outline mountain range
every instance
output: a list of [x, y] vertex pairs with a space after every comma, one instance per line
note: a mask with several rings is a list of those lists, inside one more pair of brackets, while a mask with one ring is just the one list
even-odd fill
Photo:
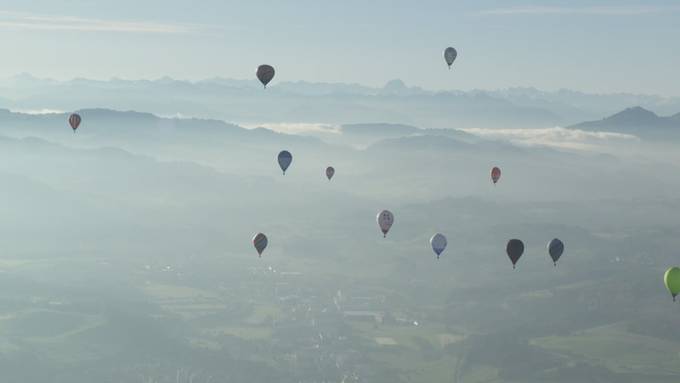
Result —
[[629, 105], [639, 105], [665, 115], [680, 109], [680, 98], [628, 94], [594, 95], [569, 90], [543, 91], [532, 88], [513, 88], [502, 90], [434, 91], [408, 85], [397, 79], [390, 81], [383, 87], [370, 87], [357, 84], [296, 82], [276, 81], [265, 91], [255, 80], [239, 80], [216, 78], [198, 81], [185, 81], [165, 77], [154, 80], [136, 80], [112, 79], [104, 81], [79, 78], [67, 81], [37, 78], [27, 74], [23, 74], [0, 81], [0, 107], [22, 111], [58, 110], [65, 111], [103, 107], [124, 110], [145, 110], [161, 116], [199, 116], [247, 125], [286, 122], [343, 124], [370, 123], [410, 124], [425, 128], [521, 128], [565, 126], [613, 113]]

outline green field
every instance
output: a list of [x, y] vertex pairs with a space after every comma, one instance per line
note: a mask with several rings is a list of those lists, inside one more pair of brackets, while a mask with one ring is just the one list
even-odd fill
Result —
[[673, 342], [647, 336], [634, 334], [627, 331], [624, 324], [615, 324], [599, 327], [564, 336], [553, 336], [538, 338], [531, 341], [532, 344], [553, 352], [603, 365], [615, 372], [675, 376], [680, 375], [680, 343]]

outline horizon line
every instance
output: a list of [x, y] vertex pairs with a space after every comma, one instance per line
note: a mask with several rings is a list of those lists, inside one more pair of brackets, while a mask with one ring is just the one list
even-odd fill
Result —
[[[352, 82], [332, 82], [297, 80], [282, 81], [272, 85], [272, 89], [281, 84], [286, 85], [300, 83], [316, 85], [337, 85], [354, 86], [377, 90], [385, 89], [387, 85], [394, 81], [400, 81], [408, 90], [419, 90], [432, 93], [454, 93], [459, 92], [464, 93], [497, 92], [512, 90], [531, 90], [539, 92], [556, 93], [563, 91], [575, 92], [587, 95], [603, 96], [624, 95], [632, 96], [655, 97], [666, 99], [680, 98], [680, 95], [666, 95], [650, 93], [636, 93], [624, 91], [605, 92], [587, 91], [571, 88], [556, 88], [550, 89], [537, 87], [532, 85], [512, 86], [499, 88], [439, 89], [426, 88], [416, 85], [410, 86], [400, 79], [396, 78], [388, 81], [383, 86], [376, 86]], [[222, 80], [258, 84], [258, 80], [254, 78], [250, 79], [216, 76], [206, 77], [195, 79], [177, 78], [167, 75], [151, 78], [125, 78], [114, 76], [106, 78], [74, 77], [63, 79], [48, 77], [39, 77], [27, 72], [21, 72], [5, 77], [0, 77], [0, 82], [10, 81], [23, 78], [47, 82], [55, 82], [63, 84], [76, 81], [106, 82], [110, 83], [115, 81], [130, 82], [154, 82], [169, 81], [187, 83], [195, 85], [201, 83]]]

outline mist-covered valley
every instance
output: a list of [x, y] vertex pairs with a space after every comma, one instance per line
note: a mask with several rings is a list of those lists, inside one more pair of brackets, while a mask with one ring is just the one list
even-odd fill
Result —
[[[460, 127], [391, 115], [414, 95], [393, 95], [387, 98], [367, 96], [385, 107], [370, 118], [331, 105], [317, 120], [302, 112], [306, 100], [274, 119], [249, 106], [251, 122], [231, 120], [207, 113], [190, 118], [164, 117], [136, 108], [136, 112], [104, 108], [78, 109], [83, 124], [73, 134], [67, 123], [69, 112], [0, 112], [0, 356], [3, 381], [27, 382], [442, 382], [675, 382], [680, 374], [679, 310], [663, 286], [663, 270], [677, 263], [680, 228], [677, 223], [679, 177], [676, 133], [663, 140], [648, 132], [676, 128], [671, 125], [629, 127], [621, 118], [634, 120], [642, 111], [630, 109], [613, 124], [581, 125], [575, 113], [565, 125], [522, 117], [504, 127], [501, 120], [486, 124], [472, 117]], [[527, 247], [515, 270], [504, 252], [507, 240], [520, 237]], [[565, 254], [554, 267], [545, 245], [556, 236], [565, 242]], [[396, 221], [385, 239], [375, 221], [381, 209], [393, 211]], [[436, 231], [447, 235], [448, 247], [438, 260], [428, 242]], [[270, 244], [259, 259], [251, 241], [257, 232], [266, 233]], [[284, 177], [275, 159], [284, 148], [294, 159]], [[502, 177], [495, 186], [489, 176], [493, 166], [502, 168]], [[250, 97], [277, 97], [275, 86]], [[46, 98], [40, 109], [67, 109]], [[323, 171], [331, 164], [337, 172], [328, 181]], [[597, 120], [619, 111], [613, 110], [583, 120]], [[168, 104], [169, 92], [162, 109], [180, 108], [181, 103]]]

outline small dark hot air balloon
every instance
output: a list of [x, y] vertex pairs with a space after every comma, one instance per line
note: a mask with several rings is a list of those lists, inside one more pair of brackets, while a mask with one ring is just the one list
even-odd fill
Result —
[[377, 214], [377, 222], [385, 238], [390, 229], [394, 222], [394, 216], [389, 210], [384, 210]]
[[80, 115], [76, 113], [72, 113], [74, 114], [71, 114], [68, 120], [69, 123], [74, 133], [78, 128], [79, 127], [82, 120]]
[[255, 248], [258, 253], [258, 254], [260, 258], [263, 252], [266, 248], [268, 244], [268, 239], [266, 235], [262, 233], [258, 233], [253, 237], [252, 241]]
[[292, 161], [292, 154], [286, 150], [282, 150], [278, 155], [277, 159], [281, 169], [282, 169], [284, 176]]
[[331, 166], [330, 166], [328, 167], [327, 167], [325, 172], [327, 177], [329, 181], [331, 180], [335, 173], [335, 169]]
[[524, 251], [524, 245], [522, 241], [518, 239], [512, 239], [507, 242], [506, 249], [507, 254], [511, 261], [514, 269], [516, 266], [516, 264], [522, 255]]
[[446, 237], [442, 234], [441, 233], [437, 233], [431, 237], [430, 242], [431, 246], [437, 257], [437, 259], [439, 259], [442, 252], [446, 249], [447, 245], [447, 241]]
[[557, 262], [563, 253], [564, 249], [564, 245], [562, 241], [556, 238], [552, 240], [551, 240], [548, 245], [548, 250], [549, 254], [553, 261], [555, 266]]
[[267, 86], [273, 78], [275, 74], [275, 71], [273, 67], [269, 65], [264, 64], [259, 66], [256, 72], [256, 76], [263, 85], [265, 89]]
[[457, 53], [456, 49], [452, 47], [449, 47], [445, 49], [444, 53], [444, 57], [449, 69], [451, 69], [451, 67], [457, 57]]
[[491, 172], [491, 178], [495, 186], [496, 182], [497, 183], [501, 176], [501, 172], [500, 168], [494, 166]]

